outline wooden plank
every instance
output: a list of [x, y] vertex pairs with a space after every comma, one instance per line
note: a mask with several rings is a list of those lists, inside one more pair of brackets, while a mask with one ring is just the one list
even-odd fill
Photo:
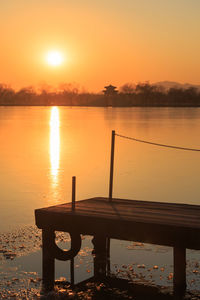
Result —
[[[135, 204], [135, 200], [123, 201], [116, 201], [119, 199], [113, 199], [112, 203], [98, 198], [93, 198], [95, 199], [90, 199], [81, 201], [77, 201], [76, 206], [76, 215], [81, 214], [79, 215], [92, 216], [94, 217], [99, 216], [105, 218], [141, 221], [146, 223], [150, 222], [153, 223], [170, 225], [186, 227], [191, 227], [200, 228], [200, 211], [196, 206], [178, 205], [161, 203], [157, 204], [156, 202], [147, 203], [143, 203], [140, 200], [140, 206], [137, 205], [138, 203]], [[65, 204], [43, 209], [48, 213], [55, 213], [64, 214], [71, 213], [70, 204]]]
[[[186, 217], [178, 218], [179, 217], [173, 218], [175, 217], [166, 216], [163, 214], [158, 215], [154, 215], [138, 213], [131, 213], [133, 214], [124, 213], [123, 215], [119, 215], [108, 213], [102, 212], [104, 213], [97, 212], [91, 211], [93, 212], [88, 212], [87, 210], [83, 211], [78, 211], [77, 209], [76, 213], [76, 217], [81, 216], [79, 217], [84, 216], [85, 218], [89, 217], [93, 217], [94, 218], [99, 217], [103, 220], [104, 219], [109, 219], [115, 221], [126, 221], [141, 222], [151, 224], [175, 226], [178, 226], [184, 228], [195, 228], [200, 229], [200, 225], [198, 221], [199, 220], [190, 219], [186, 219]], [[52, 215], [52, 217], [56, 215], [68, 215], [67, 213], [51, 212], [46, 212], [47, 215]]]
[[[174, 246], [174, 291], [175, 299], [181, 299], [185, 292], [186, 286], [186, 248], [196, 249], [200, 249], [200, 206], [194, 205], [168, 203], [121, 199], [112, 199], [97, 197], [76, 202], [76, 208], [72, 207], [70, 203], [63, 204], [35, 210], [36, 222], [37, 226], [43, 230], [43, 278], [47, 286], [53, 286], [54, 259], [49, 255], [48, 246], [48, 240], [53, 238], [52, 234], [55, 230], [73, 232], [92, 235], [94, 236], [93, 242], [96, 253], [95, 261], [94, 262], [96, 275], [100, 276], [106, 274], [106, 264], [107, 256], [106, 241], [110, 238], [114, 238], [138, 241], [170, 246]], [[73, 275], [73, 260], [71, 266], [72, 283], [74, 283]], [[50, 273], [46, 272], [50, 263]], [[106, 256], [106, 260], [101, 258]]]
[[97, 198], [77, 201], [75, 211], [72, 211], [70, 203], [39, 209], [35, 211], [36, 219], [36, 223], [39, 228], [53, 228], [54, 230], [69, 231], [75, 230], [82, 234], [98, 234], [106, 232], [107, 237], [145, 242], [163, 245], [173, 246], [178, 239], [180, 242], [180, 246], [195, 249], [200, 249], [200, 207], [193, 205], [140, 201], [136, 200], [114, 199], [110, 203], [109, 198]]
[[[194, 205], [178, 204], [168, 203], [164, 203], [150, 202], [133, 200], [129, 200], [113, 199], [112, 203], [109, 202], [107, 198], [92, 198], [92, 199], [77, 201], [77, 207], [91, 207], [95, 210], [96, 209], [102, 209], [106, 206], [108, 208], [123, 206], [127, 211], [130, 207], [138, 209], [152, 209], [156, 211], [166, 211], [164, 212], [179, 211], [177, 212], [185, 211], [186, 214], [199, 214], [200, 210], [200, 206]], [[44, 209], [47, 210], [53, 210], [65, 207], [68, 210], [70, 210], [70, 203], [65, 203], [67, 204], [63, 204], [46, 208]]]

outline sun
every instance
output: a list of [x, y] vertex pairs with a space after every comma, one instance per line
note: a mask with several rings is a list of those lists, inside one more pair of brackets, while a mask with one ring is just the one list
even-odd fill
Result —
[[46, 56], [46, 60], [48, 64], [48, 65], [53, 66], [58, 66], [62, 64], [63, 62], [63, 56], [61, 52], [57, 51], [49, 51]]

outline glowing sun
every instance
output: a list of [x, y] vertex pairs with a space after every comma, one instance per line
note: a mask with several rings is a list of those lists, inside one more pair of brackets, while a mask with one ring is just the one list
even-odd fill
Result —
[[63, 58], [62, 54], [58, 51], [51, 51], [47, 53], [46, 60], [49, 65], [54, 66], [58, 66], [62, 64], [63, 62]]

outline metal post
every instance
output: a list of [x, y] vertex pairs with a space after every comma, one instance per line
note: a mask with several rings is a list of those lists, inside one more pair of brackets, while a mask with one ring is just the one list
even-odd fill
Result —
[[[112, 130], [111, 143], [111, 152], [110, 169], [110, 174], [109, 191], [109, 201], [112, 201], [113, 185], [113, 181], [114, 163], [114, 157], [115, 139], [115, 130]], [[108, 236], [106, 239], [106, 258], [107, 272], [109, 276], [110, 274], [110, 239]]]
[[115, 131], [113, 130], [112, 129], [111, 145], [111, 154], [110, 169], [110, 176], [109, 191], [109, 196], [110, 202], [112, 198], [113, 186], [113, 179], [114, 163], [114, 155], [115, 139]]
[[75, 284], [74, 277], [74, 259], [73, 257], [70, 261], [70, 273], [71, 281], [70, 279], [71, 283], [71, 286], [74, 287], [74, 282]]
[[75, 211], [75, 203], [76, 189], [76, 178], [74, 175], [72, 178], [72, 211]]

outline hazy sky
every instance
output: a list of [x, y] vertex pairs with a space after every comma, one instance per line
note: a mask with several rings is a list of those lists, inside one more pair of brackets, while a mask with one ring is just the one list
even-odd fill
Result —
[[[0, 0], [0, 83], [8, 84], [16, 88], [32, 85], [36, 86], [45, 83], [55, 86], [65, 82], [76, 82], [90, 91], [100, 91], [105, 85], [110, 83], [119, 86], [127, 82], [149, 81], [154, 82], [166, 80], [200, 84], [200, 0]], [[63, 63], [58, 67], [48, 65], [46, 59], [47, 53], [52, 50], [60, 51], [64, 58]]]

